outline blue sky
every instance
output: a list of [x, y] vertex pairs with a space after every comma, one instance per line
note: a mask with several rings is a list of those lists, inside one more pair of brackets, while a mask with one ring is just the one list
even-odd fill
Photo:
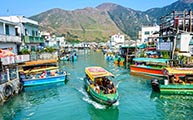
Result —
[[66, 10], [70, 10], [81, 9], [87, 7], [95, 7], [101, 4], [106, 2], [110, 2], [118, 4], [128, 8], [131, 8], [135, 10], [139, 10], [144, 11], [150, 9], [150, 8], [161, 7], [165, 6], [177, 1], [178, 0], [0, 0], [0, 16], [17, 15], [22, 15], [27, 17], [38, 14], [47, 10], [54, 8], [61, 8]]

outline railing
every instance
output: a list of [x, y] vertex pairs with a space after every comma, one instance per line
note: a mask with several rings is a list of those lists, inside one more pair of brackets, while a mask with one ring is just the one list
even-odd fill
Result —
[[0, 61], [1, 61], [3, 65], [7, 65], [11, 64], [20, 63], [28, 61], [30, 61], [30, 56], [28, 55], [17, 55], [15, 56], [8, 56], [0, 59]]
[[30, 54], [30, 58], [31, 62], [33, 60], [46, 60], [53, 59], [57, 60], [58, 59], [58, 55], [54, 53], [42, 53], [38, 54], [36, 53], [32, 53]]
[[20, 36], [6, 35], [1, 35], [0, 33], [0, 42], [12, 42], [21, 43], [21, 37]]
[[24, 42], [27, 43], [44, 43], [44, 38], [42, 37], [38, 37], [28, 36], [24, 36]]

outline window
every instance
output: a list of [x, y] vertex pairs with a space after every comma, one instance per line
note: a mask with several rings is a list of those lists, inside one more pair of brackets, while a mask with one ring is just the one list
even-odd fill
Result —
[[36, 49], [36, 47], [35, 46], [31, 46], [31, 51], [35, 51]]
[[18, 28], [15, 28], [15, 32], [16, 36], [19, 36]]
[[38, 31], [36, 31], [36, 36], [38, 36]]
[[32, 32], [32, 36], [35, 36], [35, 33], [33, 29]]
[[149, 35], [151, 33], [149, 31], [145, 31], [145, 35]]
[[18, 78], [17, 77], [17, 72], [16, 68], [12, 67], [14, 68], [10, 68], [9, 71], [9, 75], [11, 80]]
[[7, 35], [11, 34], [9, 32], [9, 25], [6, 24], [5, 27], [5, 31], [6, 35]]
[[27, 29], [25, 29], [25, 30], [25, 34], [27, 37], [28, 33]]

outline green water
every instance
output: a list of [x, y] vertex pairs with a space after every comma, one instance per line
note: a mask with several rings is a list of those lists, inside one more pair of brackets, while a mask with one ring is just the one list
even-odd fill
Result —
[[[83, 50], [78, 52], [79, 57], [77, 61], [73, 63], [71, 62], [60, 62], [60, 68], [64, 69], [70, 73], [69, 81], [63, 83], [59, 83], [50, 85], [25, 88], [25, 91], [11, 99], [2, 106], [0, 106], [0, 120], [193, 120], [193, 96], [159, 96], [159, 94], [152, 93], [150, 82], [148, 79], [142, 78], [137, 76], [133, 76], [129, 74], [129, 70], [124, 68], [125, 67], [114, 66], [113, 62], [107, 62], [101, 52], [85, 51]], [[120, 97], [117, 103], [113, 106], [109, 107], [99, 104], [91, 99], [84, 89], [83, 81], [84, 73], [84, 68], [93, 65], [101, 66], [115, 74], [116, 78], [116, 84], [117, 84]]]

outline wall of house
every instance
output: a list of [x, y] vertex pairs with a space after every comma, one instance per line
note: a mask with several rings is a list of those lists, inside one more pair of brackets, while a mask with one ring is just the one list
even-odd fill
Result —
[[[16, 25], [7, 24], [9, 27], [9, 35], [14, 35], [15, 36], [16, 35], [15, 26]], [[0, 34], [5, 34], [4, 28], [4, 24], [3, 26], [4, 23], [0, 23]]]
[[151, 27], [147, 26], [147, 28], [145, 25], [143, 28], [142, 26], [141, 39], [141, 43], [145, 43], [143, 42], [145, 41], [149, 38], [147, 37], [153, 37], [154, 36], [153, 33], [155, 33], [157, 30], [157, 33], [160, 29], [160, 27], [158, 26], [149, 26]]
[[112, 36], [111, 37], [111, 41], [110, 39], [111, 45], [115, 46], [113, 45], [116, 45], [118, 43], [124, 43], [125, 40], [124, 35], [116, 34]]
[[4, 34], [4, 32], [3, 23], [0, 23], [0, 34]]
[[190, 48], [189, 47], [190, 40], [192, 39], [192, 35], [185, 33], [181, 33], [183, 34], [179, 35], [176, 41], [176, 48], [177, 48], [182, 52], [189, 52]]
[[16, 35], [15, 26], [13, 25], [9, 25], [9, 35], [14, 35], [15, 36]]

